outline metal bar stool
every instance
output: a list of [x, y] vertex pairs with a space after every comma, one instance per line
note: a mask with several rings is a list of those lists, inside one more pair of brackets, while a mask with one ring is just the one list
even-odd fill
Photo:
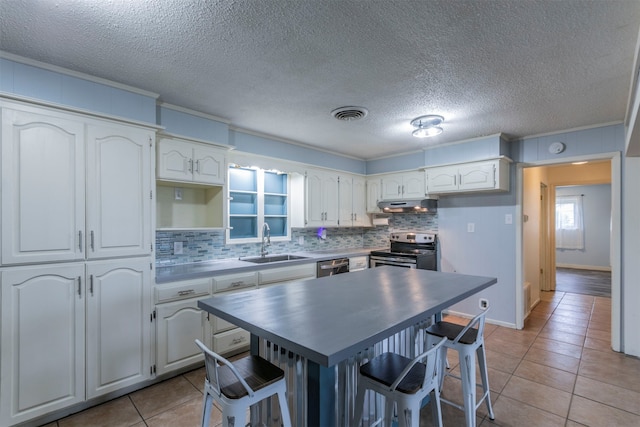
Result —
[[[446, 338], [445, 344], [441, 347], [440, 370], [443, 374], [439, 380], [441, 389], [445, 375], [459, 379], [462, 383], [463, 406], [442, 398], [443, 402], [465, 411], [466, 427], [476, 427], [476, 411], [484, 399], [487, 407], [490, 420], [495, 419], [491, 404], [483, 334], [485, 322], [485, 316], [489, 308], [476, 316], [465, 326], [443, 321], [437, 322], [426, 329], [427, 337], [427, 348], [437, 343], [440, 338]], [[461, 377], [456, 376], [445, 371], [445, 365], [447, 348], [458, 351]], [[481, 398], [476, 403], [476, 369], [474, 352], [477, 356], [481, 376], [483, 393]]]
[[206, 377], [204, 387], [204, 394], [202, 420], [202, 427], [209, 427], [212, 403], [214, 399], [219, 404], [222, 410], [222, 427], [234, 427], [244, 426], [249, 407], [277, 393], [281, 415], [281, 422], [286, 427], [292, 427], [286, 397], [286, 382], [284, 376], [284, 371], [259, 356], [252, 355], [238, 360], [233, 363], [207, 348], [202, 342], [196, 339], [196, 345], [203, 351], [205, 358]]
[[395, 353], [384, 353], [376, 357], [360, 367], [358, 378], [357, 393], [353, 420], [350, 425], [355, 426], [360, 425], [365, 400], [366, 390], [372, 390], [384, 396], [386, 425], [391, 426], [394, 402], [397, 406], [399, 424], [408, 427], [418, 427], [419, 423], [421, 402], [429, 394], [431, 399], [434, 424], [441, 427], [442, 423], [438, 369], [442, 366], [439, 360], [441, 347], [446, 342], [444, 338], [434, 346], [412, 360]]

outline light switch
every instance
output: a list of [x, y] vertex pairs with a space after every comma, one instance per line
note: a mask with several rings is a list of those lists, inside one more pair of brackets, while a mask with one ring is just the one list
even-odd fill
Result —
[[174, 196], [175, 200], [182, 200], [182, 188], [175, 188], [174, 192]]
[[304, 236], [299, 236], [298, 239], [298, 244], [300, 245], [304, 245]]
[[512, 214], [505, 214], [505, 224], [511, 224], [513, 223], [513, 219]]
[[183, 254], [183, 242], [174, 242], [174, 252], [173, 250], [174, 255]]
[[475, 223], [468, 223], [467, 226], [467, 230], [470, 234], [471, 233], [475, 232]]

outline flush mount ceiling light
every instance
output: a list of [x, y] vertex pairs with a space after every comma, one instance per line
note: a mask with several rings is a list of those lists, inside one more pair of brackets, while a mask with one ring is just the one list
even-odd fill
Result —
[[414, 119], [409, 123], [416, 128], [412, 133], [413, 137], [424, 138], [434, 136], [442, 133], [443, 129], [439, 125], [444, 121], [444, 117], [437, 115], [424, 115], [426, 116], [421, 116]]

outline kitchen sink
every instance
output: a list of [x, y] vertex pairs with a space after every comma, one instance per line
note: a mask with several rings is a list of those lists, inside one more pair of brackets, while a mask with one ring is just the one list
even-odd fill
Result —
[[241, 259], [243, 261], [260, 264], [265, 263], [276, 262], [289, 261], [294, 260], [307, 259], [308, 257], [292, 255], [284, 254], [280, 254], [278, 255], [273, 255], [262, 257], [256, 257]]

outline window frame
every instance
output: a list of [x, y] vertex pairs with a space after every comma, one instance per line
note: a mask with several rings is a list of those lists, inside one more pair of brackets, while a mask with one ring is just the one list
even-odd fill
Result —
[[[291, 241], [291, 178], [288, 173], [279, 171], [267, 170], [255, 167], [246, 167], [230, 164], [227, 171], [227, 180], [228, 184], [227, 193], [228, 199], [227, 214], [228, 226], [226, 232], [226, 244], [262, 243], [262, 229], [265, 222], [265, 217], [277, 217], [277, 215], [265, 215], [265, 195], [269, 196], [278, 195], [286, 197], [286, 215], [282, 216], [286, 218], [285, 234], [281, 236], [275, 236], [272, 234], [270, 238], [271, 242], [286, 241]], [[252, 237], [232, 238], [231, 233], [232, 229], [231, 220], [233, 216], [231, 207], [233, 200], [231, 194], [242, 190], [234, 190], [231, 185], [231, 171], [235, 169], [241, 169], [252, 170], [256, 172], [256, 236]], [[265, 173], [275, 173], [286, 176], [286, 193], [275, 193], [265, 192]]]

